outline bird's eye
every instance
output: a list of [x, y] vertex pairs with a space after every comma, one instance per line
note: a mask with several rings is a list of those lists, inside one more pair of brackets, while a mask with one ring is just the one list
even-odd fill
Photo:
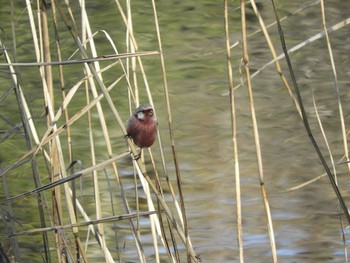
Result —
[[153, 115], [153, 110], [151, 109], [144, 112], [147, 113], [149, 115]]

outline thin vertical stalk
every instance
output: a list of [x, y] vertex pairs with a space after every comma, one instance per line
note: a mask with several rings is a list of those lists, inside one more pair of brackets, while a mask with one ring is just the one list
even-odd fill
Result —
[[[339, 116], [341, 127], [342, 136], [343, 140], [344, 152], [348, 169], [350, 171], [349, 151], [348, 146], [346, 130], [342, 105], [339, 88], [336, 68], [333, 56], [332, 48], [329, 37], [326, 22], [325, 13], [324, 0], [320, 0], [321, 10], [321, 14], [323, 27], [326, 39], [328, 52], [329, 52], [329, 56], [331, 64], [334, 80], [334, 85], [338, 104]], [[348, 248], [346, 244], [346, 240], [344, 231], [342, 227], [341, 231], [343, 244], [344, 244], [344, 250], [345, 262], [348, 262], [347, 250]], [[327, 147], [330, 153], [330, 157], [334, 168], [333, 169], [334, 177], [337, 184], [337, 178], [336, 171], [332, 155], [329, 147], [327, 142]], [[343, 226], [342, 217], [340, 218], [342, 226]]]
[[[129, 102], [130, 116], [135, 104], [138, 106], [140, 105], [139, 96], [139, 91], [137, 77], [137, 61], [135, 57], [127, 58], [127, 70], [126, 79], [132, 79], [133, 88], [131, 85], [128, 91]], [[132, 37], [134, 33], [133, 32], [131, 1], [127, 0], [126, 3], [126, 15], [124, 15], [124, 22], [126, 25], [126, 31], [125, 40], [126, 44], [127, 52], [133, 53], [137, 51], [137, 46], [136, 42]], [[140, 224], [140, 215], [139, 217], [140, 209], [139, 198], [137, 184], [137, 175], [134, 168], [135, 197], [136, 201], [136, 211], [137, 211], [135, 236], [140, 240], [141, 237], [140, 232], [141, 229]], [[156, 263], [159, 259], [158, 248], [157, 250], [158, 245], [156, 241], [154, 229], [153, 224], [151, 217], [149, 217], [151, 226], [151, 231], [153, 239], [153, 245], [155, 253]], [[146, 195], [147, 203], [150, 197], [144, 186], [144, 191]], [[141, 151], [141, 160], [143, 160], [143, 151]], [[136, 94], [135, 95], [132, 100], [132, 94]], [[120, 6], [118, 11], [121, 12]], [[145, 257], [142, 260], [146, 261]], [[141, 177], [140, 180], [142, 182]]]
[[[50, 171], [52, 176], [55, 174], [59, 174], [63, 178], [67, 177], [63, 155], [61, 146], [59, 136], [57, 136], [52, 139], [50, 150], [51, 150], [51, 164], [52, 166]], [[44, 68], [40, 65], [39, 71], [42, 81], [45, 106], [47, 117], [49, 121], [48, 128], [53, 130], [55, 132], [57, 129], [57, 124], [50, 122], [54, 120], [54, 113], [52, 101], [47, 81], [46, 81]], [[31, 31], [33, 36], [33, 41], [35, 49], [35, 53], [37, 62], [39, 62], [43, 59], [39, 48], [41, 41], [39, 41], [36, 33], [36, 29], [31, 7], [31, 4], [29, 0], [25, 1], [27, 2], [28, 13], [30, 20]], [[72, 199], [69, 193], [69, 186], [66, 182], [63, 186], [64, 188], [64, 192], [67, 205], [68, 215], [70, 220], [72, 224], [76, 224], [76, 218], [73, 207]], [[79, 230], [78, 227], [72, 227], [72, 229], [77, 246], [77, 248], [83, 257], [84, 262], [87, 262], [86, 256], [84, 251], [83, 251], [80, 239], [78, 235]], [[62, 254], [60, 249], [57, 249], [58, 256], [64, 261], [65, 259]], [[60, 203], [55, 203], [54, 209], [61, 207]], [[39, 20], [38, 24], [41, 28], [41, 24]], [[38, 30], [40, 34], [43, 30]], [[65, 243], [63, 243], [64, 248], [65, 247]], [[57, 191], [56, 194], [60, 194]], [[62, 224], [62, 221], [58, 223]], [[38, 18], [40, 20], [40, 15]]]
[[239, 252], [240, 263], [244, 263], [243, 244], [242, 217], [241, 195], [240, 174], [239, 165], [238, 150], [236, 122], [235, 99], [233, 77], [231, 59], [230, 39], [229, 30], [229, 23], [228, 4], [227, 0], [224, 0], [224, 17], [225, 37], [226, 41], [227, 63], [227, 68], [229, 89], [230, 99], [231, 123], [231, 128], [233, 148], [234, 170], [236, 190], [236, 214], [237, 240], [238, 244]]
[[[46, 0], [41, 0], [40, 11], [40, 17], [42, 34], [43, 62], [51, 62], [50, 41], [49, 35], [49, 31], [47, 17], [48, 16], [47, 11], [47, 7]], [[55, 98], [53, 90], [53, 85], [52, 76], [51, 65], [45, 65], [44, 68], [46, 84], [48, 88], [51, 100], [51, 104], [54, 105], [54, 98]]]
[[247, 86], [250, 105], [250, 109], [253, 128], [254, 137], [256, 150], [256, 155], [258, 164], [258, 168], [259, 178], [262, 196], [266, 215], [267, 219], [269, 237], [273, 262], [277, 262], [277, 256], [275, 240], [272, 219], [270, 208], [265, 187], [263, 165], [261, 152], [259, 135], [254, 103], [250, 72], [249, 63], [250, 63], [249, 58], [248, 52], [246, 31], [245, 8], [245, 1], [241, 0], [241, 12], [242, 34], [242, 44], [243, 60], [246, 76], [246, 81]]
[[[61, 48], [61, 46], [58, 26], [57, 13], [55, 5], [52, 5], [53, 24], [54, 28], [55, 36], [56, 49], [57, 53], [57, 61], [62, 61]], [[63, 69], [63, 65], [58, 65], [59, 81], [61, 88], [61, 92], [63, 100], [64, 101], [66, 97], [65, 82]], [[73, 153], [71, 135], [71, 130], [70, 126], [66, 126], [67, 137], [68, 155], [70, 164], [73, 160]], [[69, 122], [69, 116], [67, 108], [65, 106], [64, 110], [64, 114], [66, 123]]]
[[350, 162], [348, 145], [347, 138], [346, 130], [342, 105], [339, 88], [338, 81], [337, 73], [334, 60], [333, 55], [332, 47], [330, 41], [326, 24], [325, 15], [324, 0], [320, 0], [321, 9], [321, 13], [322, 21], [324, 32], [326, 39], [327, 47], [331, 64], [333, 74], [335, 91], [338, 104], [339, 116], [341, 127], [342, 136], [344, 149], [344, 153], [347, 163], [348, 169], [350, 172]]
[[[42, 39], [41, 43], [43, 56], [42, 57], [42, 62], [51, 62], [50, 42], [49, 33], [48, 18], [48, 13], [46, 0], [41, 0], [41, 3], [37, 4], [40, 6], [40, 11], [39, 15], [40, 17], [39, 21], [41, 22], [40, 26]], [[51, 105], [55, 105], [54, 101], [55, 95], [54, 97], [53, 85], [51, 65], [45, 65], [44, 68], [44, 77], [43, 81], [46, 81], [47, 89], [50, 95], [51, 101]], [[52, 174], [56, 174], [59, 170], [59, 166], [57, 156], [56, 144], [53, 140], [51, 147], [51, 151], [52, 169]], [[47, 117], [47, 127], [51, 126], [51, 120], [48, 114]], [[56, 190], [55, 196], [58, 194]], [[59, 201], [59, 207], [61, 204]], [[55, 180], [54, 177], [51, 179]], [[62, 211], [61, 208], [58, 209]], [[61, 188], [55, 189], [57, 190]]]
[[[147, 94], [149, 100], [151, 105], [153, 105], [153, 101], [148, 83], [144, 68], [142, 62], [141, 57], [138, 56], [137, 59], [143, 79], [143, 80]], [[180, 235], [185, 244], [188, 249], [189, 254], [192, 258], [197, 260], [192, 247], [190, 247], [190, 241], [187, 235], [183, 235], [176, 225], [176, 229]], [[115, 1], [126, 26], [129, 33], [133, 33], [129, 27], [129, 23], [128, 25], [127, 20], [120, 3], [118, 0]], [[134, 35], [130, 34], [130, 37], [136, 52], [138, 48]], [[170, 113], [170, 108], [169, 97], [170, 96], [166, 95], [168, 113]], [[175, 165], [175, 170], [179, 171], [177, 158], [175, 153], [175, 159], [174, 157]], [[184, 225], [183, 219], [186, 217], [181, 215], [183, 214], [179, 210], [180, 219], [182, 224]], [[172, 143], [172, 149], [176, 154], [174, 143]], [[157, 197], [163, 200], [161, 194], [157, 193]], [[165, 71], [164, 61], [163, 58], [163, 76]], [[156, 187], [152, 187], [152, 189], [155, 193], [157, 192]], [[146, 178], [148, 182], [148, 174], [143, 174]], [[163, 78], [163, 79], [167, 88], [166, 79]], [[130, 151], [134, 152], [133, 151], [134, 146], [132, 146]], [[188, 225], [184, 226], [184, 231], [186, 231], [187, 226]], [[161, 202], [162, 206], [166, 205], [165, 203]], [[172, 123], [171, 118], [171, 113], [170, 116], [170, 123]], [[141, 167], [145, 166], [140, 162]], [[168, 89], [166, 88], [166, 91], [168, 95]], [[175, 138], [171, 134], [171, 138]], [[151, 186], [154, 186], [153, 181], [152, 184]], [[124, 128], [122, 128], [124, 134]], [[182, 180], [178, 180], [178, 184], [179, 182]], [[167, 213], [169, 217], [171, 215]], [[172, 132], [172, 129], [169, 130]], [[142, 159], [140, 158], [139, 162]], [[161, 49], [161, 44], [160, 47]]]
[[[10, 227], [7, 227], [7, 222], [4, 222], [5, 229], [9, 228], [8, 229], [9, 242], [11, 245], [12, 252], [14, 257], [15, 262], [20, 262], [20, 256], [19, 245], [17, 239], [17, 238], [14, 234], [16, 233], [16, 229], [13, 210], [11, 203], [11, 201], [7, 201], [7, 204], [8, 214], [11, 218], [10, 223]], [[6, 173], [1, 176], [2, 178], [2, 182], [6, 199], [10, 199], [10, 195], [9, 190], [7, 186]], [[4, 215], [2, 220], [6, 221], [5, 217]], [[0, 169], [1, 167], [1, 162], [0, 164]]]
[[[92, 173], [95, 205], [96, 219], [102, 219], [102, 210], [101, 206], [99, 184], [97, 171], [95, 169]], [[85, 7], [85, 0], [80, 0], [81, 11], [82, 15], [81, 14], [82, 32], [81, 31], [82, 37], [83, 42], [88, 35], [88, 37], [92, 36], [90, 26]], [[96, 161], [94, 139], [92, 125], [91, 111], [90, 110], [87, 112], [88, 122], [88, 129], [90, 148], [90, 156], [92, 165], [96, 165]], [[97, 105], [100, 122], [103, 132], [107, 147], [107, 151], [110, 156], [112, 155], [112, 150], [110, 146], [109, 148], [110, 143], [109, 136], [102, 108], [99, 102]], [[105, 261], [108, 262], [109, 253], [104, 253], [108, 250], [105, 238], [104, 224], [97, 224], [97, 229], [100, 235], [100, 245], [102, 250], [105, 257]], [[87, 105], [90, 103], [89, 86], [87, 80], [85, 83], [85, 90]], [[89, 42], [94, 56], [97, 56], [97, 53], [94, 44], [93, 38], [91, 38]], [[91, 88], [94, 99], [98, 96], [94, 88]], [[100, 70], [98, 62], [96, 66], [98, 72]], [[85, 69], [85, 73], [89, 74], [90, 72]], [[99, 75], [102, 79], [102, 74], [103, 73], [99, 72]], [[89, 79], [89, 80], [91, 84], [91, 79]]]
[[177, 185], [179, 193], [180, 202], [181, 210], [181, 215], [183, 223], [184, 232], [186, 240], [186, 245], [188, 258], [188, 262], [191, 262], [190, 253], [189, 254], [190, 240], [188, 234], [188, 228], [187, 221], [186, 212], [183, 193], [182, 188], [182, 183], [178, 160], [175, 146], [175, 142], [172, 124], [172, 116], [169, 96], [169, 92], [167, 82], [165, 63], [162, 46], [161, 36], [159, 26], [157, 13], [156, 4], [154, 0], [152, 0], [153, 11], [157, 36], [159, 50], [160, 52], [160, 59], [162, 71], [162, 75], [164, 91], [166, 104], [167, 108], [168, 118], [168, 122], [169, 134], [171, 143], [171, 147], [173, 156], [177, 181]]
[[[140, 157], [138, 160], [134, 160], [135, 166], [137, 169], [139, 175], [144, 177], [150, 186], [152, 190], [160, 202], [165, 212], [171, 221], [174, 227], [177, 231], [182, 241], [186, 244], [186, 239], [184, 234], [170, 210], [165, 201], [161, 195], [157, 190], [157, 188], [147, 173], [144, 165]], [[126, 130], [123, 122], [104, 84], [97, 73], [94, 65], [90, 63], [84, 64], [87, 66], [93, 75], [100, 89], [103, 94], [110, 109], [120, 128], [123, 135], [126, 136]], [[69, 24], [66, 18], [63, 14], [59, 7], [57, 2], [55, 1], [56, 6], [60, 12], [61, 16], [64, 21], [76, 44], [80, 51], [82, 58], [88, 58], [86, 50], [82, 45], [78, 37], [76, 32]], [[131, 151], [132, 156], [134, 157], [138, 155], [135, 146], [132, 142], [130, 138], [126, 137], [126, 141]], [[198, 260], [192, 247], [191, 247], [189, 252], [194, 262], [198, 262]], [[140, 60], [139, 56], [137, 60]]]
[[[85, 1], [80, 1], [82, 13], [82, 23], [83, 27], [82, 34], [85, 38], [83, 40], [88, 36], [91, 50], [93, 56], [97, 58], [97, 51], [95, 46], [89, 21], [85, 8]], [[112, 146], [106, 120], [105, 119], [105, 115], [102, 108], [101, 103], [98, 101], [96, 105], [101, 127], [103, 132], [103, 137], [105, 141], [105, 145], [107, 149], [107, 153], [110, 158], [113, 156]], [[132, 220], [129, 220], [130, 225], [137, 249], [139, 257], [140, 262], [145, 262], [145, 257], [141, 242], [136, 233], [134, 225]], [[122, 193], [122, 198], [124, 206], [127, 212], [130, 213], [130, 209], [124, 192], [122, 183], [119, 177], [119, 175], [116, 162], [113, 162], [112, 165], [114, 175]], [[90, 67], [85, 64], [84, 70], [86, 71], [86, 75], [90, 75], [93, 68], [93, 75], [98, 79], [99, 86], [102, 82], [102, 74], [99, 63], [97, 61], [94, 63], [94, 67]], [[94, 171], [94, 181], [96, 200], [96, 210], [102, 210], [98, 207], [101, 207], [99, 199], [97, 174]], [[104, 228], [102, 224], [98, 224], [99, 231], [101, 231], [101, 240], [100, 244], [103, 251], [108, 251], [106, 244], [104, 232]], [[89, 78], [89, 84], [92, 95], [95, 99], [99, 96], [94, 82], [92, 78]], [[97, 212], [97, 216], [99, 219], [102, 215], [102, 211]], [[64, 18], [64, 22], [67, 24], [68, 22], [66, 18]], [[92, 143], [90, 143], [92, 152], [93, 151], [92, 147], [94, 147]], [[93, 138], [91, 133], [90, 141], [92, 142]], [[105, 257], [109, 256], [105, 252]], [[110, 105], [114, 102], [109, 101]], [[109, 94], [107, 99], [111, 99], [110, 98]], [[82, 45], [81, 48], [86, 49]], [[93, 164], [96, 160], [92, 160]], [[62, 17], [63, 15], [59, 8]], [[90, 122], [90, 116], [89, 118], [89, 124]], [[76, 37], [74, 40], [77, 41]], [[105, 95], [109, 93], [104, 93]]]
[[257, 7], [255, 3], [255, 0], [251, 0], [250, 3], [259, 21], [260, 27], [263, 33], [270, 50], [277, 72], [279, 75], [285, 87], [286, 87], [290, 97], [291, 97], [294, 104], [300, 116], [301, 116], [300, 108], [297, 100], [286, 78], [283, 73], [278, 59], [276, 54], [275, 49], [271, 40], [264, 22]]
[[[102, 218], [102, 211], [100, 197], [101, 194], [99, 188], [98, 174], [96, 170], [95, 169], [92, 173], [93, 184], [94, 192], [95, 207], [96, 217], [97, 220]], [[92, 125], [91, 111], [89, 109], [87, 113], [88, 119], [88, 132], [89, 136], [90, 148], [91, 163], [92, 165], [96, 165], [95, 147], [94, 142], [93, 132]], [[102, 224], [97, 224], [97, 228], [98, 232], [100, 235], [100, 245], [105, 257], [106, 262], [110, 262], [108, 260], [109, 253], [105, 253], [105, 251], [109, 250], [107, 248], [105, 237], [104, 225]], [[86, 87], [86, 91], [85, 89], [87, 105], [90, 103], [89, 93], [89, 89], [87, 84]]]
[[[46, 5], [44, 1], [41, 2], [37, 1], [37, 5], [40, 11], [38, 16], [39, 36], [39, 40], [34, 31], [35, 27], [34, 20], [31, 21], [31, 25], [34, 43], [37, 43], [38, 48], [36, 51], [36, 55], [37, 61], [41, 61], [45, 62], [46, 60], [51, 61], [50, 56], [47, 22]], [[44, 96], [45, 109], [48, 111], [48, 105], [54, 105], [54, 99], [52, 86], [51, 69], [50, 65], [38, 68], [42, 75], [43, 89], [43, 94], [49, 93], [49, 96]], [[62, 224], [62, 214], [61, 191], [61, 187], [57, 186], [52, 190], [53, 215], [54, 223], [60, 225]], [[55, 140], [50, 141], [50, 175], [59, 174], [59, 163], [57, 153], [57, 146]], [[55, 233], [56, 247], [56, 251], [59, 262], [65, 262], [65, 258], [62, 252], [65, 246], [64, 235]], [[51, 126], [50, 114], [46, 114], [47, 123], [47, 127]], [[57, 180], [57, 177], [52, 176], [52, 181]], [[32, 15], [30, 11], [28, 15]]]
[[[337, 175], [336, 164], [334, 161], [333, 155], [331, 151], [330, 145], [329, 145], [325, 131], [322, 123], [321, 118], [318, 111], [315, 99], [314, 92], [313, 93], [313, 103], [317, 120], [319, 125], [322, 136], [324, 138], [325, 144], [327, 148], [331, 164], [332, 164], [334, 177], [337, 184]], [[344, 230], [343, 226], [344, 224], [342, 219], [341, 217], [339, 218], [341, 227], [340, 232], [341, 230], [341, 235], [344, 247], [345, 262], [348, 262], [347, 257], [347, 250], [346, 239]], [[341, 210], [340, 204], [338, 201], [338, 210]]]
[[[113, 114], [116, 118], [119, 124], [121, 125], [122, 132], [125, 136], [126, 134], [125, 128], [122, 121], [106, 88], [102, 80], [102, 76], [100, 71], [98, 62], [93, 63], [86, 63], [84, 64], [87, 76], [88, 75], [92, 74], [95, 78], [97, 82], [98, 86], [101, 90]], [[56, 1], [54, 1], [57, 9], [59, 12], [63, 21], [66, 25], [68, 30], [71, 34], [80, 51], [83, 58], [88, 58], [86, 50], [79, 38], [76, 30], [72, 27], [67, 18], [63, 13], [60, 7]], [[113, 155], [108, 131], [104, 115], [102, 109], [101, 104], [97, 100], [96, 106], [105, 141], [107, 152], [110, 157]], [[140, 261], [144, 263], [145, 258], [140, 239], [136, 236], [135, 228], [131, 219], [129, 220], [139, 256]], [[114, 174], [115, 174], [118, 184], [121, 188], [122, 194], [122, 199], [126, 210], [130, 213], [129, 207], [125, 195], [119, 176], [116, 163], [114, 161], [112, 164]], [[85, 24], [84, 30], [88, 30], [85, 32], [90, 36], [92, 35], [90, 27], [85, 10], [82, 10], [82, 17]], [[95, 98], [99, 97], [98, 96], [95, 84], [93, 80], [89, 78], [91, 90], [94, 97]], [[90, 45], [93, 55], [93, 56], [97, 56], [96, 48], [95, 47], [93, 41], [89, 41]], [[135, 157], [137, 154], [136, 148], [132, 145], [132, 152]], [[104, 250], [106, 248], [101, 248]]]
[[[36, 144], [38, 139], [35, 127], [31, 116], [30, 115], [28, 104], [27, 104], [21, 88], [18, 82], [17, 76], [18, 74], [14, 67], [9, 66], [9, 71], [11, 75], [18, 106], [19, 106], [20, 113], [23, 126], [28, 150], [32, 149], [33, 145], [33, 139]], [[39, 193], [37, 196], [37, 200], [39, 212], [40, 222], [42, 227], [46, 227], [46, 223], [44, 211], [47, 204], [44, 194]], [[41, 186], [39, 172], [37, 166], [36, 160], [33, 158], [31, 161], [31, 165], [33, 173], [33, 177], [35, 185], [35, 187]], [[50, 262], [50, 255], [48, 237], [46, 232], [42, 233], [45, 254], [44, 261], [46, 262]], [[11, 61], [9, 55], [5, 47], [0, 40], [0, 45], [3, 49], [5, 59], [10, 65]], [[14, 248], [15, 258], [17, 258], [17, 248], [16, 244], [13, 248]]]
[[[136, 68], [137, 70], [137, 59], [134, 57], [130, 57], [132, 58], [127, 58], [127, 77], [128, 81], [131, 77], [130, 76], [131, 73], [132, 77], [133, 89], [129, 89], [129, 101], [131, 102], [132, 97], [136, 105], [140, 105], [139, 96], [139, 92]], [[131, 1], [127, 0], [126, 3], [127, 22], [125, 23], [127, 24], [126, 29], [126, 38], [127, 52], [132, 53], [133, 53], [137, 50], [137, 46], [136, 41], [132, 40], [133, 32], [132, 14], [131, 9]], [[130, 110], [130, 114], [132, 111], [133, 105], [129, 105]], [[134, 97], [130, 94], [133, 90]], [[131, 72], [130, 74], [130, 70], [131, 68]], [[131, 66], [128, 65], [131, 64]]]
[[313, 135], [306, 113], [303, 103], [299, 88], [294, 72], [285, 42], [284, 35], [281, 25], [279, 17], [274, 0], [272, 0], [273, 7], [274, 11], [281, 42], [282, 47], [286, 60], [297, 97], [300, 108], [302, 115], [303, 124], [309, 138], [328, 176], [331, 184], [343, 210], [345, 216], [347, 220], [348, 224], [350, 224], [350, 215], [346, 204], [338, 187], [333, 174], [332, 173]]
[[17, 57], [16, 53], [17, 48], [16, 37], [16, 33], [15, 26], [16, 24], [14, 12], [15, 8], [14, 7], [14, 2], [17, 2], [13, 0], [10, 1], [11, 9], [11, 26], [12, 44], [12, 53], [14, 62], [17, 62]]

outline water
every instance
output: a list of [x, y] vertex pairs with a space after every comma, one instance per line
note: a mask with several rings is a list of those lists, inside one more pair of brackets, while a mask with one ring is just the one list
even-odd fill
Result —
[[[159, 1], [158, 6], [159, 20], [162, 36], [173, 117], [176, 145], [183, 183], [190, 235], [196, 251], [204, 262], [236, 262], [239, 258], [236, 239], [235, 188], [233, 159], [225, 51], [222, 4], [210, 1], [188, 2]], [[296, 190], [287, 190], [325, 173], [290, 98], [272, 64], [253, 79], [252, 84], [261, 143], [265, 180], [273, 221], [279, 262], [344, 262], [345, 258], [341, 235], [338, 204], [328, 179], [325, 175], [315, 182]], [[244, 252], [245, 262], [271, 262], [270, 249], [265, 216], [261, 197], [247, 90], [240, 86], [235, 93], [236, 100], [238, 143], [241, 180]], [[312, 101], [313, 91], [335, 162], [339, 161], [344, 153], [341, 134], [338, 109], [328, 53], [324, 38], [309, 44], [291, 55], [293, 65], [314, 134], [329, 163], [328, 153], [318, 126]], [[337, 70], [345, 121], [348, 127], [349, 105], [349, 32], [348, 25], [330, 34]], [[314, 5], [294, 15], [289, 16], [283, 23], [287, 45], [291, 47], [322, 31], [319, 5]], [[175, 184], [162, 87], [157, 59], [145, 59], [146, 69], [155, 99], [155, 104], [171, 179]], [[119, 31], [114, 3], [101, 2], [101, 4], [86, 3], [94, 30], [105, 28], [114, 39], [123, 39], [123, 33]], [[153, 50], [156, 46], [149, 4], [134, 2], [134, 24], [141, 50]], [[260, 32], [248, 38], [252, 73], [269, 62], [272, 58]], [[328, 27], [348, 18], [349, 7], [346, 1], [326, 2], [326, 16]], [[22, 78], [32, 105], [40, 105], [40, 80], [33, 77], [29, 83], [30, 70], [22, 69]], [[233, 3], [230, 12], [231, 39], [232, 43], [241, 39], [238, 3]], [[337, 172], [343, 196], [349, 201], [347, 171], [345, 165], [337, 165]], [[281, 17], [305, 5], [303, 1], [279, 3]], [[240, 82], [238, 71], [241, 55], [240, 45], [233, 49], [234, 81], [237, 86]], [[33, 58], [26, 40], [19, 40], [18, 56], [26, 61]], [[266, 24], [274, 21], [270, 2], [264, 1], [259, 5]], [[21, 156], [20, 149], [10, 156], [3, 154], [13, 148], [15, 140], [1, 145], [1, 159], [10, 162], [13, 156]], [[258, 30], [259, 26], [252, 10], [248, 10], [248, 34]], [[269, 29], [277, 52], [281, 52], [276, 26]], [[79, 144], [75, 147], [78, 157], [89, 159], [84, 144]], [[82, 76], [74, 74], [74, 67], [68, 67], [71, 73], [67, 81], [67, 87]], [[7, 105], [1, 104], [1, 112], [9, 116], [16, 110]], [[87, 133], [76, 128], [75, 138], [86, 139]], [[31, 221], [35, 222], [35, 214], [17, 213], [18, 218], [32, 217]], [[113, 142], [116, 149], [125, 145], [117, 136]], [[124, 178], [132, 178], [130, 167], [122, 171]], [[124, 257], [134, 259], [131, 244]], [[33, 253], [33, 262], [40, 262], [33, 247], [27, 253]], [[42, 106], [32, 109], [37, 117], [43, 112]], [[14, 176], [23, 179], [28, 174], [23, 170]], [[283, 72], [290, 79], [284, 61], [282, 61]], [[125, 102], [115, 96], [120, 109]], [[26, 25], [18, 21], [19, 30], [25, 30]], [[152, 254], [152, 245], [149, 239], [150, 248], [146, 247], [146, 252]], [[84, 200], [90, 203], [93, 197], [86, 195]], [[108, 204], [109, 194], [104, 193], [103, 198]], [[69, 50], [71, 42], [67, 40], [64, 44]], [[112, 53], [111, 49], [106, 45], [106, 54]], [[99, 44], [105, 45], [105, 41], [101, 36]], [[102, 161], [106, 155], [102, 154], [98, 157]], [[160, 156], [154, 145], [155, 156]], [[127, 120], [127, 113], [125, 109], [123, 115]]]

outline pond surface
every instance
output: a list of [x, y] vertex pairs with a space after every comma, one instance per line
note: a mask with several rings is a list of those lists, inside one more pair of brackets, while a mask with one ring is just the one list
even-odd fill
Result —
[[[222, 1], [157, 1], [173, 118], [176, 147], [180, 166], [190, 234], [195, 250], [204, 262], [238, 262], [239, 256], [236, 234], [236, 204], [231, 122], [228, 91]], [[260, 138], [266, 188], [272, 216], [279, 262], [344, 262], [347, 254], [341, 236], [341, 225], [340, 208], [327, 176], [323, 176], [314, 182], [294, 190], [289, 190], [321, 175], [324, 171], [296, 110], [273, 65], [269, 65], [253, 79], [252, 84]], [[338, 106], [331, 66], [325, 39], [322, 37], [291, 54], [292, 63], [303, 98], [312, 129], [326, 159], [331, 164], [329, 154], [317, 121], [313, 103], [313, 95], [335, 162], [341, 162], [344, 152]], [[235, 91], [238, 150], [241, 181], [244, 253], [245, 262], [272, 262], [265, 214], [262, 202], [247, 89], [239, 86]], [[288, 15], [282, 24], [289, 49], [323, 31], [319, 3], [300, 1], [279, 1], [280, 17]], [[346, 127], [349, 127], [350, 73], [350, 27], [346, 25], [330, 33]], [[157, 59], [151, 58], [145, 61], [156, 109], [170, 176], [175, 184], [165, 107], [162, 82]], [[104, 29], [115, 39], [122, 39], [124, 32], [119, 32], [115, 16], [117, 12], [114, 3], [105, 1], [87, 1], [87, 7], [93, 30]], [[137, 0], [134, 4], [134, 26], [141, 50], [157, 50], [153, 20], [150, 4]], [[240, 42], [232, 50], [232, 60], [235, 86], [240, 84], [239, 70], [241, 55], [240, 11], [238, 1], [234, 1], [230, 9], [231, 43]], [[258, 32], [249, 37], [249, 52], [252, 72], [259, 70], [272, 59], [262, 33]], [[42, 112], [40, 78], [31, 76], [29, 69], [22, 69], [22, 83], [29, 81], [26, 87], [28, 97], [39, 122], [44, 120], [39, 116]], [[350, 5], [348, 1], [326, 1], [326, 12], [327, 26], [332, 26], [349, 18]], [[350, 203], [349, 186], [349, 172], [344, 164], [336, 165], [339, 186], [346, 201]], [[18, 36], [18, 60], [30, 61], [33, 56], [26, 57], [32, 46], [25, 43], [32, 37], [23, 33], [23, 39]], [[8, 141], [1, 145], [1, 157], [5, 165], [11, 164], [11, 156], [19, 156], [25, 151], [25, 147], [9, 155], [4, 153], [13, 149], [16, 141]], [[275, 21], [270, 1], [259, 1], [259, 8], [266, 24]], [[249, 35], [260, 28], [252, 9], [247, 8], [247, 26]], [[269, 30], [278, 55], [282, 53], [276, 26], [272, 26]], [[17, 111], [16, 106], [1, 103], [1, 115], [8, 116]], [[75, 149], [83, 159], [90, 157], [85, 145], [77, 144]], [[1, 6], [0, 19], [8, 22], [4, 13], [8, 11], [6, 1], [0, 1]], [[72, 73], [67, 82], [67, 87], [82, 77], [73, 74], [74, 67], [70, 66]], [[75, 128], [75, 138], [86, 139], [86, 131]], [[26, 31], [25, 18], [18, 20], [18, 31]], [[33, 255], [34, 248], [28, 249], [28, 257], [35, 262], [42, 262]], [[23, 218], [24, 214], [35, 221], [35, 214], [24, 212], [17, 217]], [[138, 260], [127, 249], [125, 259]], [[290, 79], [284, 59], [281, 63], [286, 77]], [[23, 179], [25, 175], [24, 169], [14, 176]], [[113, 146], [120, 147], [125, 146], [119, 138]], [[159, 157], [158, 146], [153, 146], [154, 155]], [[10, 35], [9, 23], [4, 25], [5, 32]], [[116, 96], [115, 100], [122, 105], [127, 105]], [[146, 250], [152, 251], [151, 238]], [[106, 46], [105, 54], [111, 54], [112, 50]], [[23, 247], [31, 247], [29, 241]], [[103, 161], [105, 153], [98, 158]], [[105, 45], [104, 39], [100, 40], [100, 44]], [[86, 202], [93, 198], [87, 195]], [[16, 209], [25, 209], [22, 204]], [[127, 109], [123, 117], [127, 120]], [[346, 232], [346, 246], [349, 236]]]

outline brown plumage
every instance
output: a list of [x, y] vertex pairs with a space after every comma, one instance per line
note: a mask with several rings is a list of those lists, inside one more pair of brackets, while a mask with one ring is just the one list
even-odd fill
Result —
[[127, 136], [130, 136], [136, 145], [141, 148], [146, 148], [151, 146], [154, 142], [156, 138], [157, 128], [157, 121], [153, 109], [151, 105], [147, 103], [141, 105], [134, 111], [132, 115], [129, 119], [127, 127]]

